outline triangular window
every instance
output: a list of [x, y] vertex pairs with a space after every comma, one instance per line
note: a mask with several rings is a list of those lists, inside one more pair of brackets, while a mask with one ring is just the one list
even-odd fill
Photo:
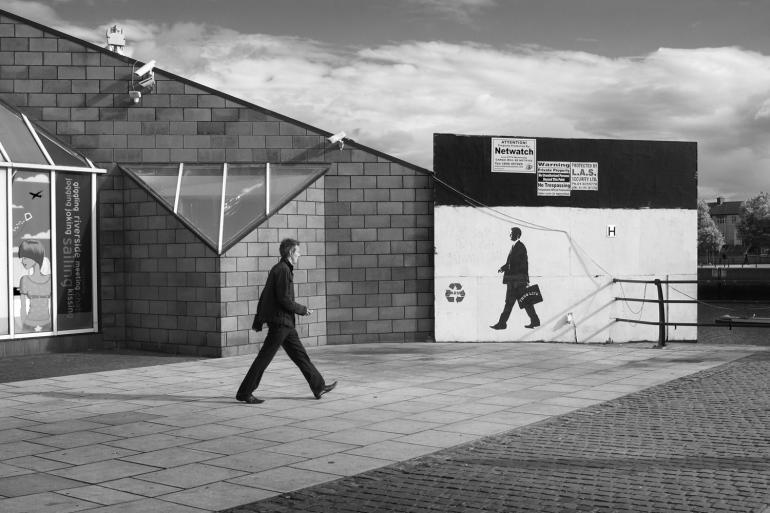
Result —
[[220, 254], [226, 251], [324, 174], [328, 169], [328, 165], [254, 164], [181, 164], [142, 164], [121, 166], [128, 174], [160, 201], [207, 244]]
[[223, 165], [213, 165], [188, 165], [183, 167], [179, 183], [178, 200], [175, 213], [194, 227], [213, 248], [219, 249], [220, 216], [223, 179]]
[[[228, 167], [227, 180], [224, 205], [223, 228], [223, 245], [229, 247], [254, 229], [255, 221], [259, 223], [267, 217], [266, 202], [267, 166], [262, 166], [235, 164]], [[298, 189], [295, 194], [299, 193], [302, 189]]]
[[159, 199], [172, 211], [176, 211], [176, 193], [180, 176], [180, 164], [159, 164], [154, 166], [142, 167], [132, 167], [130, 169], [139, 180]]
[[301, 191], [307, 188], [307, 187], [318, 178], [312, 174], [305, 168], [282, 165], [280, 166], [271, 166], [270, 185], [270, 207], [271, 211], [277, 211]]

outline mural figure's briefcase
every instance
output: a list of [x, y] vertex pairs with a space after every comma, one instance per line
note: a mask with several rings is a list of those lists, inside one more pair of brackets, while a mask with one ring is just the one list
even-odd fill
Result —
[[536, 283], [525, 288], [523, 294], [518, 298], [518, 302], [520, 309], [524, 309], [527, 305], [533, 305], [542, 302], [543, 300], [539, 287]]

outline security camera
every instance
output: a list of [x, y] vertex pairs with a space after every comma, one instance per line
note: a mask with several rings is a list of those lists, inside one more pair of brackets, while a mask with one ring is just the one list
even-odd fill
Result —
[[137, 79], [137, 83], [141, 89], [146, 89], [150, 88], [155, 85], [155, 81], [153, 69], [155, 65], [156, 61], [152, 60], [147, 63], [133, 72]]
[[138, 69], [133, 72], [138, 77], [142, 77], [147, 74], [151, 73], [155, 66], [156, 62], [155, 60], [152, 60], [147, 63]]
[[340, 132], [335, 134], [329, 137], [328, 136], [328, 141], [333, 144], [343, 142], [344, 138], [346, 137], [346, 133], [343, 131]]
[[154, 75], [151, 71], [150, 74], [149, 74], [138, 81], [139, 86], [144, 89], [152, 87], [155, 83]]

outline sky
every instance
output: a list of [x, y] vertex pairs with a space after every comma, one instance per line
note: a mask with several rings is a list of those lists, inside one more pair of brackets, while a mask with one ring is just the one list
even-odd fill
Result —
[[572, 138], [598, 138], [693, 141], [698, 143], [698, 197], [712, 202], [717, 196], [740, 202], [770, 189], [770, 9], [770, 0], [50, 0], [46, 1], [0, 0], [0, 8], [100, 45], [105, 42], [105, 29], [115, 23], [123, 27], [127, 40], [126, 54], [143, 62], [155, 59], [158, 67], [330, 132], [344, 131], [354, 141], [432, 170], [433, 133]]

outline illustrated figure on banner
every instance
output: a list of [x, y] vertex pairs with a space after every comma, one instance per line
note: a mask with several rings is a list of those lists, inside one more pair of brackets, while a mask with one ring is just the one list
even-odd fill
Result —
[[19, 292], [21, 301], [20, 310], [20, 318], [22, 331], [51, 331], [51, 297], [52, 293], [51, 276], [43, 274], [42, 270], [45, 260], [45, 248], [41, 242], [31, 239], [23, 239], [20, 244], [18, 250], [18, 256], [22, 265], [28, 274], [21, 276], [19, 283]]
[[492, 329], [499, 330], [505, 329], [514, 305], [518, 300], [520, 308], [524, 309], [528, 316], [530, 322], [524, 327], [533, 329], [540, 326], [540, 321], [533, 304], [543, 301], [537, 285], [529, 286], [528, 260], [527, 249], [520, 239], [522, 234], [521, 228], [513, 227], [510, 233], [510, 238], [514, 243], [509, 253], [505, 264], [498, 269], [498, 273], [503, 273], [503, 282], [507, 287], [504, 307], [497, 323], [490, 326]]

